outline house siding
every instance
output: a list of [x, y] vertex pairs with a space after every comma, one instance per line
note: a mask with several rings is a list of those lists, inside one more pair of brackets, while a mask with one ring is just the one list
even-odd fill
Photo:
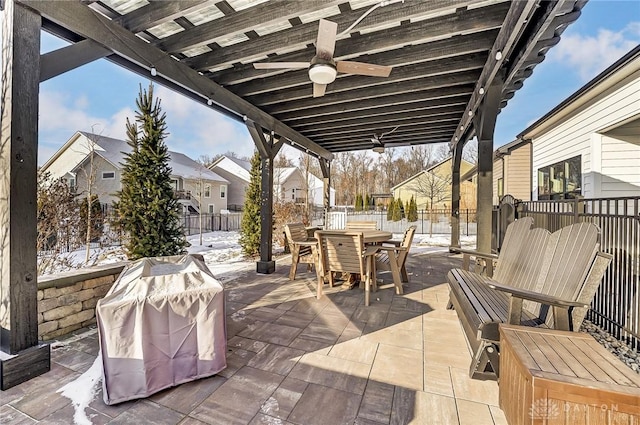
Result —
[[494, 159], [493, 164], [493, 204], [497, 205], [499, 202], [498, 180], [502, 178], [504, 183], [504, 175], [505, 171], [504, 166], [504, 157], [501, 156]]
[[[587, 197], [606, 197], [619, 196], [619, 191], [612, 190], [611, 182], [605, 178], [603, 183], [602, 175], [606, 172], [612, 171], [612, 167], [621, 167], [622, 174], [626, 175], [626, 171], [636, 171], [631, 169], [637, 162], [637, 145], [618, 139], [615, 143], [608, 137], [603, 137], [599, 132], [640, 114], [640, 71], [636, 71], [609, 89], [594, 97], [554, 126], [533, 138], [532, 175], [533, 198], [538, 200], [538, 169], [551, 164], [580, 155], [582, 175], [582, 196]], [[613, 158], [617, 161], [616, 165], [610, 165]], [[629, 177], [632, 181], [638, 175]], [[620, 173], [615, 174], [620, 178]]]
[[[95, 178], [91, 188], [91, 193], [98, 196], [100, 203], [105, 204], [111, 204], [118, 199], [115, 195], [121, 188], [121, 172], [110, 163], [99, 156], [95, 154], [93, 165]], [[91, 166], [89, 160], [76, 170], [77, 193], [79, 197], [86, 197], [89, 188], [88, 185], [89, 176], [91, 176]], [[102, 172], [114, 172], [114, 179], [102, 179]]]
[[531, 144], [526, 144], [513, 150], [509, 155], [505, 156], [505, 162], [504, 195], [509, 194], [520, 200], [527, 201], [531, 201]]

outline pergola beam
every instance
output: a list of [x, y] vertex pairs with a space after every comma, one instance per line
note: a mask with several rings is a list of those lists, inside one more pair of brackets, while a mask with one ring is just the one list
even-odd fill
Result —
[[186, 13], [193, 12], [211, 5], [210, 0], [182, 0], [178, 2], [162, 1], [154, 1], [133, 11], [114, 19], [114, 21], [134, 33], [140, 32], [175, 19]]
[[[445, 74], [460, 73], [477, 70], [481, 70], [486, 60], [486, 53], [474, 53], [466, 56], [459, 56], [437, 60], [428, 64], [420, 63], [404, 66], [393, 70], [390, 76], [386, 78], [374, 77], [363, 78], [358, 76], [350, 76], [345, 74], [338, 78], [326, 88], [334, 95], [344, 92], [348, 94], [349, 92], [361, 89], [379, 90], [387, 86], [393, 86], [399, 88], [413, 80], [433, 77]], [[271, 88], [277, 92], [253, 96], [247, 96], [247, 99], [256, 104], [267, 105], [307, 98], [311, 89], [306, 70], [301, 72], [307, 81], [303, 86], [279, 90], [281, 89]], [[429, 72], [424, 72], [427, 67]]]
[[107, 56], [113, 52], [91, 40], [86, 39], [74, 44], [44, 54], [40, 56], [40, 82], [42, 82], [89, 63]]
[[311, 109], [329, 105], [335, 105], [346, 104], [347, 108], [349, 103], [363, 100], [376, 99], [381, 103], [381, 97], [392, 96], [402, 94], [410, 95], [413, 91], [435, 89], [468, 84], [475, 82], [480, 74], [479, 69], [465, 72], [431, 78], [418, 79], [405, 82], [401, 84], [384, 85], [377, 87], [370, 87], [343, 92], [338, 95], [334, 95], [331, 91], [331, 86], [328, 87], [327, 94], [320, 98], [310, 98], [294, 101], [284, 101], [276, 105], [271, 106], [264, 108], [271, 113], [276, 114], [287, 112], [298, 111], [302, 109]]
[[57, 3], [44, 0], [16, 0], [35, 10], [48, 19], [83, 37], [93, 40], [110, 50], [123, 59], [124, 64], [131, 63], [132, 68], [147, 67], [155, 67], [159, 75], [193, 93], [194, 98], [209, 99], [236, 114], [247, 118], [316, 153], [321, 156], [331, 160], [332, 154], [328, 151], [250, 103], [218, 85], [209, 79], [174, 59], [159, 49], [150, 45], [124, 28], [118, 25], [96, 12], [77, 2], [65, 2], [62, 8]]

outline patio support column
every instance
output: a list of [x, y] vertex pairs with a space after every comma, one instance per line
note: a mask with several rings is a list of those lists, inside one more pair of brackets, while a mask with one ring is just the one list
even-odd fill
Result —
[[330, 207], [330, 185], [331, 181], [330, 174], [330, 161], [323, 158], [319, 158], [320, 166], [323, 178], [323, 205], [324, 209], [323, 224], [323, 229], [328, 229], [328, 222]]
[[451, 235], [450, 252], [460, 247], [460, 222], [459, 218], [460, 212], [460, 179], [461, 175], [460, 170], [461, 166], [462, 152], [465, 144], [461, 142], [455, 144], [453, 148], [452, 163], [452, 185], [451, 208]]
[[0, 218], [0, 389], [5, 390], [50, 370], [49, 345], [38, 346], [37, 288], [37, 153], [40, 40], [41, 19], [40, 15], [11, 0], [0, 2], [2, 17], [2, 62], [0, 136]]
[[265, 130], [258, 124], [248, 119], [247, 126], [257, 148], [261, 158], [261, 209], [260, 220], [261, 228], [260, 259], [257, 263], [256, 273], [269, 274], [275, 272], [275, 261], [272, 260], [273, 220], [273, 161], [275, 156], [278, 152], [282, 145], [278, 137], [272, 132], [269, 136], [265, 136]]
[[490, 253], [492, 236], [493, 182], [492, 170], [493, 166], [493, 143], [494, 131], [500, 103], [503, 85], [501, 76], [496, 76], [493, 83], [489, 86], [476, 115], [474, 122], [475, 131], [478, 142], [477, 205], [477, 250], [481, 252]]

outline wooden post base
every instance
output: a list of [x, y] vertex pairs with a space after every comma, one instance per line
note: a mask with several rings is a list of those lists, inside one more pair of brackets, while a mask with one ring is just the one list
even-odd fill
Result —
[[271, 274], [275, 272], [275, 261], [258, 261], [256, 264], [256, 269], [257, 273], [264, 274]]
[[24, 350], [15, 355], [8, 355], [4, 353], [0, 353], [0, 390], [4, 391], [17, 385], [50, 371], [51, 362], [50, 361], [50, 348], [49, 344], [42, 344]]

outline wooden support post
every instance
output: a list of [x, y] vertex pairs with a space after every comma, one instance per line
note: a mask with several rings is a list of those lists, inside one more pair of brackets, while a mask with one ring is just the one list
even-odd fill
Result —
[[320, 157], [319, 160], [321, 170], [323, 178], [323, 205], [324, 209], [323, 224], [323, 229], [329, 229], [329, 223], [330, 201], [330, 184], [331, 180], [330, 173], [330, 161]]
[[0, 134], [0, 222], [0, 389], [5, 390], [50, 370], [50, 354], [48, 345], [38, 345], [37, 290], [37, 255], [36, 251], [37, 227], [37, 152], [38, 116], [40, 40], [41, 16], [12, 0], [7, 0], [2, 11], [2, 62]]
[[476, 136], [478, 140], [477, 207], [477, 250], [486, 253], [491, 253], [493, 194], [493, 143], [494, 131], [503, 89], [503, 79], [501, 75], [497, 75], [488, 89], [478, 110], [474, 122]]
[[454, 251], [456, 248], [460, 248], [460, 187], [461, 183], [460, 179], [461, 175], [460, 170], [461, 166], [462, 152], [464, 147], [464, 143], [456, 143], [453, 148], [452, 163], [452, 186], [451, 209], [451, 236], [450, 251]]
[[261, 213], [260, 217], [261, 229], [260, 259], [257, 263], [257, 273], [268, 274], [275, 272], [275, 261], [272, 260], [273, 222], [273, 161], [275, 156], [283, 144], [273, 132], [269, 137], [265, 137], [265, 130], [258, 124], [248, 119], [247, 126], [257, 148], [261, 158]]

